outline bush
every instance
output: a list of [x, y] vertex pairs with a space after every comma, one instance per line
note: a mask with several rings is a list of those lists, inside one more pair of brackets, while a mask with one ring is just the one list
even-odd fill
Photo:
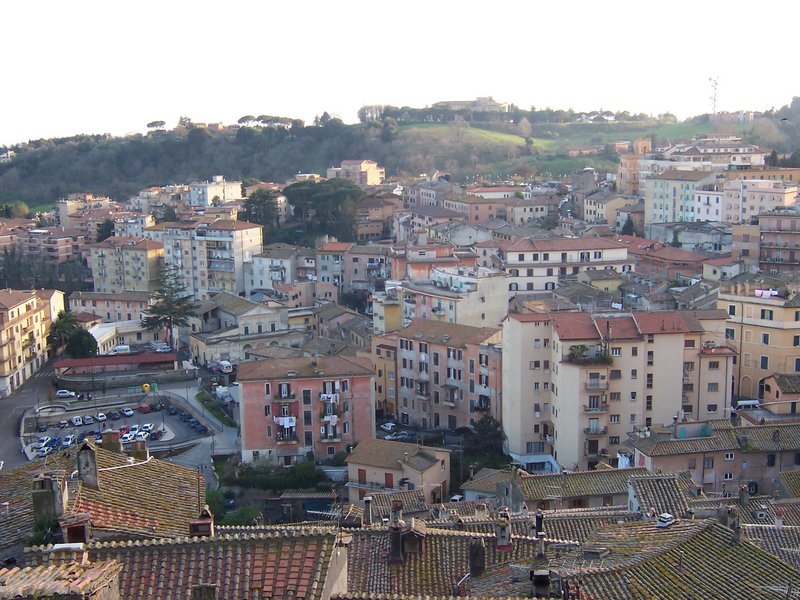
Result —
[[335, 454], [329, 463], [333, 466], [343, 466], [346, 464], [345, 461], [347, 457], [347, 452], [341, 451]]
[[312, 488], [322, 482], [327, 481], [327, 477], [323, 471], [317, 468], [313, 462], [304, 462], [288, 469], [278, 467], [253, 464], [242, 465], [235, 474], [227, 474], [221, 478], [225, 485], [270, 490], [301, 489]]

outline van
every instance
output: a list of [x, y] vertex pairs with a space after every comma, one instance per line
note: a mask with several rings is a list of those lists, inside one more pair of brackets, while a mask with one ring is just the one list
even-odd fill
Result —
[[751, 399], [741, 400], [741, 399], [736, 402], [736, 404], [731, 406], [733, 411], [744, 409], [754, 409], [760, 407], [760, 400], [756, 399]]
[[132, 351], [131, 350], [129, 345], [117, 345], [111, 352], [110, 354], [114, 355], [121, 354], [128, 354]]
[[225, 360], [221, 360], [216, 362], [211, 365], [210, 370], [213, 373], [218, 373], [229, 374], [233, 372], [233, 366], [229, 361]]

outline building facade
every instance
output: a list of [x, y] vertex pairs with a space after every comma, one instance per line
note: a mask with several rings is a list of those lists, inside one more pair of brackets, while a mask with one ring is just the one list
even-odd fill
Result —
[[113, 294], [125, 291], [144, 292], [152, 292], [157, 289], [160, 275], [163, 266], [164, 248], [163, 243], [140, 237], [122, 237], [112, 236], [89, 247], [89, 259], [95, 291], [104, 293]]

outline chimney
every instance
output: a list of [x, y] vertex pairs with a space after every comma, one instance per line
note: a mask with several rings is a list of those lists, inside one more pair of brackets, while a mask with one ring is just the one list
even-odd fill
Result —
[[695, 516], [695, 511], [694, 509], [690, 507], [691, 508], [687, 508], [684, 514], [685, 519], [690, 520], [694, 520]]
[[402, 564], [404, 560], [402, 545], [402, 537], [405, 524], [402, 518], [402, 501], [396, 500], [392, 502], [391, 516], [389, 524], [390, 542], [389, 564]]
[[474, 478], [475, 472], [475, 466], [474, 464], [470, 464], [469, 467], [469, 475], [470, 479]]
[[198, 519], [189, 522], [189, 533], [190, 537], [214, 537], [214, 522], [213, 515], [206, 504], [200, 512]]
[[129, 455], [133, 458], [143, 462], [149, 460], [149, 451], [146, 445], [146, 442], [142, 440], [138, 440], [136, 441], [132, 441], [130, 445]]
[[486, 549], [484, 541], [482, 538], [471, 538], [469, 545], [469, 569], [470, 577], [479, 577], [485, 572], [486, 564]]
[[66, 477], [59, 478], [57, 474], [52, 473], [50, 474], [43, 474], [33, 479], [32, 502], [34, 519], [37, 521], [44, 519], [48, 520], [54, 517], [58, 518], [63, 514], [66, 508], [68, 500], [68, 491]]
[[545, 555], [545, 533], [540, 531], [537, 535], [537, 557], [542, 559]]
[[401, 500], [393, 500], [390, 511], [390, 522], [395, 521], [402, 521], [402, 514], [403, 504]]
[[64, 541], [66, 543], [88, 543], [91, 538], [91, 515], [88, 513], [79, 513], [66, 516], [59, 519], [59, 523]]
[[780, 440], [780, 431], [779, 429], [775, 429], [772, 434], [772, 441], [778, 443]]
[[475, 517], [478, 519], [486, 519], [488, 516], [488, 509], [486, 503], [481, 503], [476, 505], [475, 512]]
[[96, 458], [96, 449], [91, 443], [85, 442], [77, 454], [77, 462], [79, 478], [83, 484], [92, 489], [99, 490], [99, 481]]
[[373, 524], [372, 503], [372, 497], [367, 495], [364, 499], [364, 508], [363, 525], [368, 527]]
[[218, 587], [217, 584], [196, 584], [191, 586], [191, 600], [217, 600], [217, 591]]
[[527, 504], [523, 502], [520, 509], [520, 514], [521, 512], [522, 516], [527, 517], [529, 514], [529, 510]]
[[738, 499], [740, 507], [743, 511], [746, 509], [749, 502], [749, 494], [747, 485], [741, 485], [739, 491], [739, 495]]
[[732, 539], [734, 545], [741, 545], [741, 529], [739, 521], [737, 519], [734, 525], [733, 530], [733, 541]]
[[102, 443], [103, 449], [112, 451], [119, 454], [123, 453], [123, 448], [120, 439], [120, 433], [118, 430], [108, 429], [102, 432]]
[[537, 510], [535, 517], [535, 532], [537, 536], [541, 533], [544, 533], [543, 525], [544, 517], [542, 510]]
[[508, 508], [504, 506], [499, 511], [494, 523], [495, 525], [496, 547], [499, 552], [510, 552], [513, 546], [511, 528], [511, 521]]

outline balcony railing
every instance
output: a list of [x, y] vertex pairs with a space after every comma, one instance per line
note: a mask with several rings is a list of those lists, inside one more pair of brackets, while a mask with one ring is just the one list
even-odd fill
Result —
[[584, 429], [584, 434], [589, 437], [596, 436], [602, 436], [608, 434], [608, 428], [605, 426], [601, 427], [588, 427]]
[[298, 443], [298, 439], [296, 434], [288, 434], [286, 435], [279, 436], [275, 439], [278, 445], [294, 444]]
[[604, 413], [608, 412], [608, 404], [604, 402], [599, 405], [595, 406], [588, 405], [584, 405], [584, 412], [589, 413]]
[[274, 399], [280, 401], [286, 401], [295, 400], [296, 398], [296, 394], [292, 393], [284, 394], [278, 393], [274, 395]]
[[590, 380], [587, 382], [585, 382], [585, 389], [588, 391], [599, 391], [608, 390], [608, 382], [604, 381], [594, 380]]
[[594, 355], [567, 355], [564, 359], [565, 362], [580, 365], [609, 365], [613, 364], [613, 360], [611, 356], [599, 353]]

